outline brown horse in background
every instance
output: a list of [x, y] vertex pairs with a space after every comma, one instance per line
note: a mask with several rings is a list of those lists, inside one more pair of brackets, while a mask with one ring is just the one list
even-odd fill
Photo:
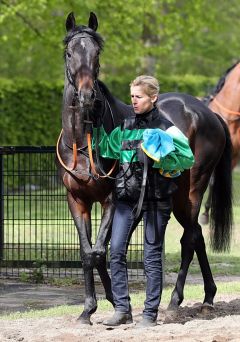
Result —
[[[232, 145], [232, 169], [236, 166], [240, 159], [240, 61], [237, 61], [234, 65], [229, 68], [219, 80], [217, 84], [211, 93], [202, 100], [211, 110], [221, 116], [226, 123], [228, 127], [230, 134]], [[205, 209], [204, 213], [200, 216], [201, 223], [208, 224], [209, 218], [210, 200], [212, 188], [210, 180], [209, 189], [210, 197], [209, 195], [205, 204]]]

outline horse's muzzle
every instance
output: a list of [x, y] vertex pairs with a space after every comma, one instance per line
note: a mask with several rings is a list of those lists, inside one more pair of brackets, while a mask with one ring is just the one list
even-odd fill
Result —
[[78, 96], [80, 107], [81, 108], [85, 107], [86, 106], [90, 108], [92, 108], [94, 103], [95, 98], [95, 94], [93, 89], [89, 89], [85, 90], [81, 90], [78, 92]]

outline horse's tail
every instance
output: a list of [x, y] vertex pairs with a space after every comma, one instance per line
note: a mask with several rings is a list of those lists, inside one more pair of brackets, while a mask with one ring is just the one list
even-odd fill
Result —
[[214, 251], [225, 251], [229, 250], [232, 234], [232, 225], [233, 221], [232, 206], [232, 170], [231, 166], [232, 158], [232, 146], [229, 132], [227, 126], [221, 117], [218, 114], [217, 116], [221, 122], [225, 132], [226, 141], [223, 153], [218, 163], [215, 168], [213, 176], [213, 182], [211, 202], [210, 227], [211, 231], [211, 246]]

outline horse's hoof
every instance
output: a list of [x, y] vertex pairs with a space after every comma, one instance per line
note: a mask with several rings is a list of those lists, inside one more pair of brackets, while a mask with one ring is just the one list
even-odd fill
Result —
[[167, 312], [170, 314], [175, 312], [178, 311], [179, 307], [177, 304], [174, 304], [170, 303], [167, 308]]
[[172, 306], [170, 309], [169, 307], [168, 305], [168, 307], [164, 313], [163, 317], [164, 323], [173, 323], [176, 319], [178, 315], [178, 307], [175, 307], [175, 305], [173, 310]]
[[208, 214], [202, 213], [204, 214], [200, 215], [199, 220], [200, 223], [204, 225], [208, 224], [209, 222], [209, 218]]
[[78, 319], [77, 318], [78, 322], [80, 322], [82, 324], [88, 325], [92, 325], [93, 324], [90, 319], [90, 317], [85, 317], [84, 315], [84, 317], [80, 315]]
[[208, 303], [203, 303], [202, 307], [201, 308], [201, 313], [205, 315], [205, 314], [209, 314], [211, 312], [215, 310], [213, 305], [212, 305]]

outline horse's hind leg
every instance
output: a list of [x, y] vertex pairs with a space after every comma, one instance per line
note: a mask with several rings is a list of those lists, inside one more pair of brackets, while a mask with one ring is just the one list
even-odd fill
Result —
[[205, 225], [209, 223], [209, 213], [211, 205], [212, 187], [213, 181], [213, 177], [212, 175], [209, 182], [208, 191], [209, 191], [208, 194], [207, 199], [204, 206], [205, 210], [201, 215], [200, 214], [199, 221], [200, 223]]
[[184, 298], [184, 287], [189, 267], [190, 264], [193, 258], [194, 252], [194, 247], [192, 239], [192, 232], [186, 231], [184, 231], [183, 235], [180, 242], [181, 242], [181, 263], [175, 287], [172, 293], [170, 302], [167, 309], [174, 310], [178, 309]]
[[97, 302], [96, 298], [93, 271], [94, 264], [93, 257], [91, 239], [91, 223], [90, 212], [91, 208], [88, 208], [76, 202], [71, 193], [68, 192], [68, 204], [74, 220], [78, 233], [80, 241], [80, 251], [84, 275], [85, 285], [85, 300], [84, 309], [79, 318], [79, 322], [86, 324], [91, 324], [90, 318], [92, 314], [96, 311], [97, 307]]
[[94, 248], [93, 246], [93, 250], [96, 260], [96, 267], [97, 269], [106, 293], [106, 299], [114, 305], [112, 292], [111, 287], [111, 280], [108, 273], [107, 268], [106, 255], [106, 251], [107, 245], [110, 239], [112, 221], [115, 207], [113, 205], [111, 197], [108, 197], [102, 205], [103, 209], [103, 213], [100, 227], [96, 242]]
[[199, 226], [199, 232], [200, 230], [199, 236], [196, 242], [195, 250], [198, 258], [199, 263], [203, 277], [204, 285], [205, 297], [203, 303], [203, 308], [212, 307], [213, 307], [213, 300], [215, 296], [217, 289], [216, 285], [215, 285], [210, 267], [208, 259], [206, 252], [206, 249], [203, 235], [202, 234], [202, 230], [200, 224]]
[[171, 300], [168, 308], [172, 310], [177, 309], [182, 302], [184, 298], [184, 287], [189, 267], [194, 255], [194, 251], [195, 249], [198, 259], [203, 278], [204, 284], [205, 297], [203, 303], [203, 307], [213, 307], [213, 300], [217, 290], [216, 286], [214, 282], [208, 259], [207, 257], [204, 239], [202, 234], [200, 225], [196, 225], [193, 229], [184, 231], [181, 241], [181, 245], [182, 249], [181, 254], [181, 260], [182, 258], [180, 269], [175, 287], [172, 293]]
[[175, 287], [172, 293], [169, 309], [177, 309], [183, 300], [184, 297], [183, 292], [189, 266], [193, 258], [194, 251], [196, 251], [203, 277], [205, 294], [204, 305], [213, 305], [213, 300], [216, 293], [216, 286], [213, 279], [208, 260], [203, 236], [201, 227], [197, 221], [204, 187], [201, 191], [198, 188], [191, 192], [190, 199], [183, 198], [184, 194], [184, 191], [180, 191], [181, 198], [175, 198], [175, 201], [178, 205], [174, 209], [175, 217], [184, 228], [184, 232], [181, 241], [181, 245], [182, 249], [181, 254], [182, 260]]

